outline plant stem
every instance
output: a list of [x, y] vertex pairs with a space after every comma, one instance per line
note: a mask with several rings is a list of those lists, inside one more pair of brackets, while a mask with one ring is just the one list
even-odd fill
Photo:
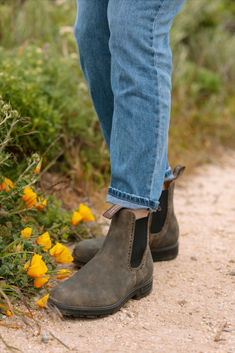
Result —
[[15, 347], [8, 345], [8, 344], [4, 339], [0, 333], [0, 338], [7, 348], [8, 349], [11, 351], [15, 351], [14, 350], [22, 352], [21, 350]]
[[1, 259], [12, 256], [13, 255], [22, 254], [20, 253], [34, 254], [34, 252], [30, 251], [24, 252], [26, 251], [22, 252], [16, 252], [5, 255], [4, 256], [0, 255], [0, 257]]

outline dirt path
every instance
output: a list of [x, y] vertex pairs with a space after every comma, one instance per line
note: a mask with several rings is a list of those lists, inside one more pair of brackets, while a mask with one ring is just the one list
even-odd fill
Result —
[[[235, 276], [235, 173], [235, 152], [228, 151], [222, 161], [198, 168], [193, 175], [184, 177], [177, 186], [175, 197], [175, 206], [181, 229], [180, 254], [176, 260], [170, 262], [154, 263], [154, 289], [150, 296], [139, 301], [129, 301], [121, 311], [112, 316], [97, 320], [69, 320], [61, 321], [49, 319], [46, 313], [41, 314], [41, 322], [46, 332], [49, 328], [55, 335], [76, 352], [85, 353], [92, 352], [103, 353], [107, 352], [124, 353], [144, 352], [179, 353], [207, 353], [211, 352], [226, 353], [235, 352], [235, 290], [234, 282]], [[59, 353], [69, 351], [54, 339], [50, 339], [48, 343], [41, 343], [41, 336], [33, 336], [32, 330], [28, 329], [24, 331], [0, 327], [0, 333], [9, 343], [19, 348], [25, 353]], [[8, 352], [0, 341], [0, 353]]]

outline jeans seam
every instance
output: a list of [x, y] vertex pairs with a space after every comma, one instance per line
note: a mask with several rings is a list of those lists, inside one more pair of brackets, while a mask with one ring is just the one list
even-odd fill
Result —
[[[156, 61], [156, 55], [155, 55], [153, 42], [154, 40], [154, 32], [156, 25], [157, 19], [158, 21], [159, 14], [165, 3], [165, 0], [163, 0], [160, 7], [159, 8], [153, 22], [152, 29], [152, 45], [151, 45], [153, 53], [153, 67], [156, 73], [156, 87], [158, 87], [160, 91], [160, 89], [158, 86], [159, 84], [157, 68]], [[150, 180], [150, 184], [149, 196], [151, 197], [153, 182], [154, 178], [154, 174], [156, 165], [156, 162], [158, 159], [159, 152], [156, 147], [155, 161], [154, 162], [152, 174]], [[160, 109], [159, 98], [158, 94], [156, 94], [157, 102], [157, 111], [160, 118]], [[156, 128], [155, 133], [156, 141], [158, 140], [159, 132], [159, 128], [157, 125]]]
[[[131, 197], [134, 197], [142, 199], [147, 201], [148, 203], [149, 199], [144, 197], [129, 193], [125, 192], [111, 186], [110, 186], [109, 190], [111, 189], [120, 193], [128, 195]], [[116, 197], [116, 195], [114, 194], [112, 195]]]
[[[157, 210], [159, 203], [160, 202], [148, 199], [147, 199], [140, 197], [137, 198], [128, 196], [123, 192], [117, 190], [116, 192], [109, 187], [107, 195], [106, 202], [110, 202], [114, 204], [119, 204], [118, 201], [119, 200], [124, 202], [128, 204], [136, 205], [140, 206], [144, 206], [144, 208], [147, 208], [153, 210]], [[128, 207], [129, 206], [123, 205], [121, 202], [120, 205], [124, 207]], [[119, 195], [118, 193], [119, 191]]]
[[[157, 208], [156, 202], [152, 200], [143, 197], [137, 196], [138, 197], [132, 196], [131, 195], [131, 194], [126, 193], [117, 189], [112, 190], [112, 187], [109, 187], [108, 191], [108, 195], [117, 199], [121, 200], [134, 204], [141, 205], [152, 208]], [[121, 195], [116, 194], [115, 191], [119, 192]], [[129, 199], [125, 197], [129, 195]]]

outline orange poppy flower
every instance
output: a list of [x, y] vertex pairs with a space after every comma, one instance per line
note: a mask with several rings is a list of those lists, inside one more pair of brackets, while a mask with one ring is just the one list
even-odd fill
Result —
[[95, 221], [95, 219], [91, 211], [88, 206], [85, 205], [81, 203], [79, 207], [79, 210], [78, 211], [82, 217], [83, 220], [86, 221]]
[[36, 241], [38, 245], [40, 245], [45, 246], [41, 249], [46, 252], [51, 248], [51, 243], [50, 234], [47, 232], [44, 233], [40, 236], [38, 237]]
[[47, 204], [47, 200], [43, 199], [45, 200], [41, 200], [40, 196], [39, 198], [38, 196], [38, 202], [35, 207], [39, 210], [40, 210], [40, 211], [44, 209]]
[[57, 279], [61, 279], [60, 280], [68, 277], [71, 273], [71, 271], [66, 269], [61, 269], [63, 270], [59, 270], [57, 274]]
[[12, 312], [10, 310], [6, 310], [6, 316], [10, 317], [11, 315], [12, 317]]
[[35, 254], [32, 259], [31, 262], [31, 266], [29, 266], [27, 274], [31, 277], [39, 277], [44, 276], [48, 269], [45, 263], [42, 259], [42, 256], [37, 254]]
[[54, 256], [56, 261], [56, 262], [61, 263], [71, 263], [73, 260], [73, 258], [71, 254], [69, 249], [67, 247], [60, 243], [57, 243], [50, 251], [50, 255]]
[[39, 174], [41, 169], [42, 159], [41, 159], [37, 165], [35, 169], [35, 173], [38, 174]]
[[45, 308], [49, 297], [49, 294], [47, 294], [47, 295], [43, 297], [37, 301], [37, 305], [42, 308]]
[[4, 190], [8, 191], [11, 189], [9, 188], [14, 188], [14, 186], [13, 182], [9, 179], [5, 177], [3, 182], [4, 183], [0, 184], [0, 191]]
[[36, 288], [40, 288], [46, 283], [47, 283], [50, 277], [51, 276], [46, 275], [48, 276], [39, 277], [35, 278], [34, 281], [34, 285]]
[[35, 209], [36, 207], [39, 211], [40, 210], [44, 209], [47, 204], [47, 200], [43, 200], [39, 197], [37, 195], [30, 187], [26, 187], [24, 190], [24, 193], [22, 197], [23, 201], [25, 201], [27, 208], [30, 208], [34, 206]]
[[81, 221], [94, 221], [95, 219], [91, 211], [88, 206], [85, 205], [81, 203], [79, 206], [79, 207], [78, 211], [74, 211], [73, 215], [72, 216], [72, 220], [71, 220], [73, 225], [75, 226]]
[[75, 210], [72, 216], [72, 223], [75, 227], [82, 219], [82, 217], [80, 213], [76, 211]]
[[28, 227], [27, 227], [21, 231], [21, 234], [23, 238], [30, 238], [32, 232], [32, 228]]

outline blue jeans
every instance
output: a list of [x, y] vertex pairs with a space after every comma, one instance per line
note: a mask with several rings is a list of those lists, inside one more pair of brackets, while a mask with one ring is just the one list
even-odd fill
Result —
[[74, 28], [74, 32], [78, 47], [80, 63], [83, 73], [88, 84], [92, 100], [97, 113], [103, 134], [110, 153], [111, 169], [111, 180], [106, 201], [115, 204], [134, 209], [143, 208], [154, 210], [158, 207], [164, 181], [174, 179], [167, 157], [169, 120], [170, 122], [172, 57], [169, 42], [169, 33], [174, 17], [182, 7], [185, 0], [77, 0], [77, 18]]

